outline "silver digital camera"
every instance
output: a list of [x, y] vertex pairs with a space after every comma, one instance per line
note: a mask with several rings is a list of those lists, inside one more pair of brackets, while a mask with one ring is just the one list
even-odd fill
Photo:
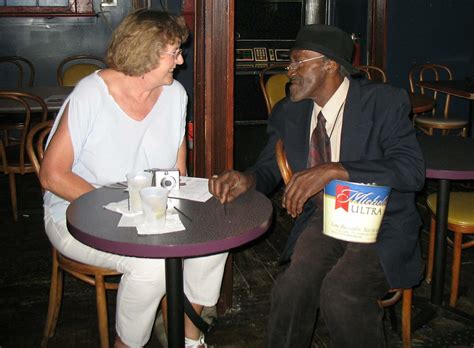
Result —
[[180, 177], [179, 170], [175, 169], [171, 169], [167, 170], [158, 169], [154, 171], [155, 186], [161, 187], [165, 188], [169, 190], [178, 190], [180, 185], [179, 183]]

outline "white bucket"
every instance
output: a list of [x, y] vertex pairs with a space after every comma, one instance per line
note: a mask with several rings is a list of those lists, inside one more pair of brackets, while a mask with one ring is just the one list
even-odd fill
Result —
[[337, 180], [333, 180], [324, 188], [324, 226], [323, 233], [334, 238], [350, 242], [369, 243], [373, 243], [376, 241], [391, 189], [390, 187], [354, 183]]

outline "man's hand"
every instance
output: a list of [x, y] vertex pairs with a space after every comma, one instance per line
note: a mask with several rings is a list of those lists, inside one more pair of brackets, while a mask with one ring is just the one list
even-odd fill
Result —
[[255, 186], [255, 177], [251, 174], [244, 173], [232, 170], [228, 170], [220, 175], [213, 175], [209, 180], [209, 192], [218, 199], [222, 203], [231, 202], [237, 197], [251, 188]]
[[345, 168], [339, 163], [326, 163], [302, 171], [294, 174], [292, 178], [286, 187], [282, 201], [282, 206], [287, 209], [287, 212], [294, 218], [301, 214], [306, 201], [318, 193], [333, 179], [345, 180], [349, 180], [349, 175]]

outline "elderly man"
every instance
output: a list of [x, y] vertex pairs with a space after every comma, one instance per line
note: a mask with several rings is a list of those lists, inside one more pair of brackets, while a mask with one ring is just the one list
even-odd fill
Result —
[[[350, 64], [353, 48], [352, 40], [346, 33], [335, 27], [317, 24], [303, 27], [298, 34], [290, 55], [288, 75], [291, 81], [290, 95], [275, 106], [268, 124], [268, 142], [255, 165], [243, 173], [228, 171], [211, 179], [209, 185], [210, 191], [223, 202], [229, 202], [253, 187], [267, 194], [278, 185], [281, 179], [275, 157], [275, 143], [280, 137], [284, 144], [289, 163], [295, 173], [285, 189], [282, 204], [296, 221], [283, 256], [292, 260], [273, 286], [268, 345], [272, 347], [310, 347], [318, 307], [335, 347], [383, 347], [385, 343], [382, 321], [383, 312], [376, 302], [391, 288], [412, 287], [420, 281], [422, 270], [418, 237], [420, 219], [415, 206], [415, 192], [423, 187], [424, 179], [424, 161], [409, 118], [410, 105], [407, 93], [400, 89], [348, 76], [357, 71]], [[357, 243], [336, 239], [323, 234], [323, 211], [321, 191], [333, 179], [390, 186], [392, 190], [376, 243]]]

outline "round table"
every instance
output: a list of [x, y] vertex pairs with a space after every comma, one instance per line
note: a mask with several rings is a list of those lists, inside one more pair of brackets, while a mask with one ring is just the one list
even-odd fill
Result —
[[431, 302], [440, 306], [442, 302], [446, 261], [446, 252], [447, 244], [446, 240], [447, 232], [447, 221], [449, 205], [450, 180], [470, 180], [474, 179], [474, 139], [468, 138], [449, 136], [419, 136], [418, 139], [423, 152], [426, 164], [426, 178], [438, 179], [439, 183], [437, 195], [436, 220], [435, 255], [431, 293]]
[[433, 108], [435, 104], [435, 100], [434, 99], [429, 97], [422, 94], [414, 93], [410, 92], [409, 94], [409, 98], [411, 103], [412, 109], [412, 113], [414, 114], [427, 112], [433, 109]]
[[153, 258], [165, 258], [166, 268], [166, 285], [168, 301], [168, 339], [169, 347], [182, 347], [184, 343], [184, 327], [182, 257], [200, 256], [227, 251], [253, 240], [265, 233], [270, 226], [273, 208], [269, 199], [259, 192], [252, 190], [241, 196], [231, 203], [226, 203], [225, 207], [214, 197], [205, 202], [199, 202], [173, 199], [173, 204], [189, 218], [179, 216], [186, 230], [158, 235], [138, 235], [135, 227], [117, 227], [121, 215], [103, 208], [108, 203], [121, 201], [127, 198], [127, 193], [122, 190], [103, 187], [84, 194], [69, 205], [66, 215], [68, 229], [73, 236], [83, 243], [99, 250], [122, 255]]

